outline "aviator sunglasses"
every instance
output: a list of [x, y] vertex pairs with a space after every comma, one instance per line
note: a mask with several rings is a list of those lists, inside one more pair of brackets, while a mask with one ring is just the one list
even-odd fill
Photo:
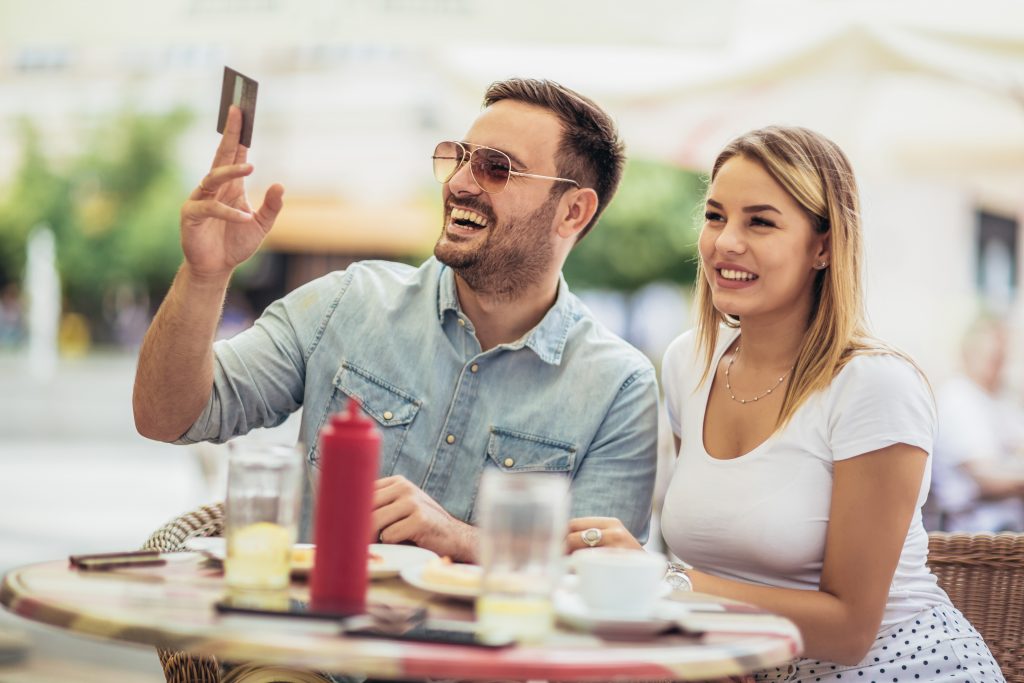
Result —
[[489, 194], [501, 193], [507, 186], [511, 176], [517, 176], [571, 183], [579, 188], [579, 184], [576, 180], [516, 171], [512, 170], [510, 157], [502, 151], [488, 147], [473, 145], [472, 151], [463, 143], [452, 141], [445, 141], [438, 144], [433, 153], [433, 169], [436, 180], [443, 184], [448, 182], [464, 164], [468, 161], [472, 178], [481, 190]]

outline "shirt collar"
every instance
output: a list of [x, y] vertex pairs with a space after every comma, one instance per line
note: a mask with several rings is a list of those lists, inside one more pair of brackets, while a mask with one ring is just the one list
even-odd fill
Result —
[[[531, 349], [543, 362], [559, 366], [571, 327], [582, 317], [583, 312], [575, 297], [570, 292], [564, 277], [560, 274], [555, 303], [536, 326], [517, 341], [502, 346], [507, 349], [514, 350], [526, 347]], [[461, 316], [457, 293], [454, 272], [450, 267], [442, 265], [439, 277], [438, 300], [438, 320], [443, 324], [445, 315], [449, 310]]]

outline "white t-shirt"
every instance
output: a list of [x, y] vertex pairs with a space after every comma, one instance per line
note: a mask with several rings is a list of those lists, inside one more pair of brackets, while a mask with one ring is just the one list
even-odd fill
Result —
[[[674, 341], [665, 354], [662, 373], [671, 430], [681, 438], [681, 448], [666, 496], [662, 517], [663, 534], [672, 552], [698, 569], [720, 577], [769, 586], [811, 590], [819, 588], [830, 511], [833, 461], [846, 459], [898, 443], [907, 443], [931, 454], [936, 419], [929, 389], [914, 367], [895, 355], [858, 355], [846, 365], [827, 389], [812, 396], [798, 409], [786, 427], [749, 452], [732, 460], [714, 459], [703, 446], [703, 423], [713, 373], [699, 386], [703, 364], [695, 352], [696, 336], [691, 330]], [[926, 565], [928, 539], [920, 513], [929, 488], [930, 470], [926, 470], [915, 511], [889, 593], [882, 627], [900, 622], [931, 606], [951, 604]], [[722, 327], [712, 368], [740, 331]]]

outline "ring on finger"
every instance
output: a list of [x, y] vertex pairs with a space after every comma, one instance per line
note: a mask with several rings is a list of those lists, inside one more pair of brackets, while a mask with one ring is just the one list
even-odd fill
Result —
[[596, 547], [601, 543], [603, 536], [602, 530], [598, 528], [588, 528], [582, 532], [581, 537], [584, 543], [590, 547]]

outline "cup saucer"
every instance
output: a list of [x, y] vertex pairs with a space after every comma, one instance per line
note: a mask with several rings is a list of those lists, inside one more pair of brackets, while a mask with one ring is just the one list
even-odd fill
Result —
[[588, 606], [577, 592], [562, 587], [555, 591], [553, 598], [553, 605], [555, 613], [561, 623], [572, 628], [609, 638], [622, 639], [637, 639], [653, 636], [670, 629], [676, 619], [684, 613], [686, 609], [682, 603], [662, 599], [657, 602], [651, 614], [643, 616], [624, 615], [594, 610]]

